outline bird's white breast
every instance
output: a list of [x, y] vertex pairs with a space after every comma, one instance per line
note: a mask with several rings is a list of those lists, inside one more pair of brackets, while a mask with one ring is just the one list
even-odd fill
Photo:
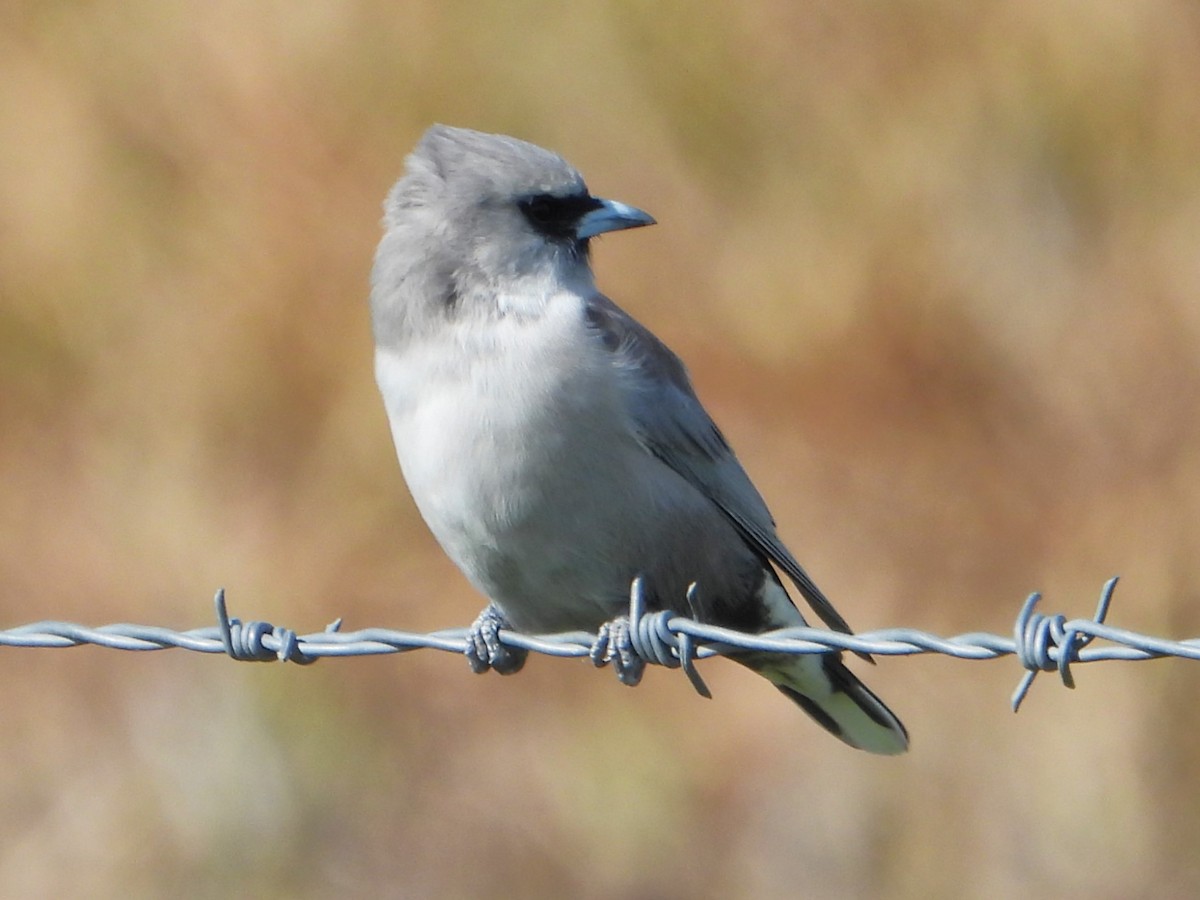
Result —
[[638, 447], [621, 398], [620, 376], [604, 350], [587, 334], [579, 299], [570, 293], [552, 297], [539, 315], [507, 315], [485, 322], [469, 319], [449, 322], [432, 337], [402, 351], [378, 349], [375, 372], [386, 404], [399, 462], [416, 504], [441, 545], [478, 588], [501, 605], [519, 627], [523, 609], [536, 610], [539, 621], [553, 623], [557, 605], [587, 603], [588, 594], [609, 591], [610, 579], [597, 575], [595, 585], [589, 583], [589, 554], [604, 553], [603, 533], [620, 531], [619, 519], [640, 502], [638, 468], [656, 464]]

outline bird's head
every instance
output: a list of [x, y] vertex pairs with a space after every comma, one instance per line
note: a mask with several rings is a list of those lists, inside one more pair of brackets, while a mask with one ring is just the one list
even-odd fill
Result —
[[501, 299], [517, 290], [535, 297], [556, 285], [578, 289], [592, 287], [588, 256], [590, 238], [607, 232], [653, 224], [652, 216], [625, 204], [592, 196], [579, 172], [556, 153], [514, 138], [436, 124], [427, 130], [408, 159], [406, 173], [394, 187], [385, 203], [386, 234], [375, 263], [376, 294], [383, 279], [410, 299], [438, 296], [442, 304], [479, 303], [475, 295]]

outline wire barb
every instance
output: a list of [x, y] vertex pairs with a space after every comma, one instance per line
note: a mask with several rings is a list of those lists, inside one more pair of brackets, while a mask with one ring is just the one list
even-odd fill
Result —
[[[1034, 592], [1027, 598], [1016, 620], [1014, 632], [1015, 652], [1022, 666], [1027, 670], [1011, 699], [1013, 713], [1017, 712], [1039, 672], [1057, 670], [1064, 686], [1074, 690], [1075, 684], [1069, 665], [1080, 660], [1080, 651], [1094, 640], [1096, 635], [1083, 632], [1075, 621], [1067, 622], [1064, 615], [1046, 616], [1033, 611], [1042, 598], [1040, 592]], [[1092, 622], [1103, 626], [1119, 576], [1114, 576], [1105, 583]]]
[[[316, 662], [319, 657], [307, 655], [301, 647], [301, 640], [293, 630], [259, 621], [244, 623], [228, 615], [224, 588], [219, 588], [215, 594], [214, 603], [221, 640], [225, 653], [233, 659], [240, 661], [270, 661], [293, 662], [303, 666]], [[339, 617], [327, 627], [325, 633], [330, 634], [339, 630], [342, 621]], [[275, 645], [273, 650], [269, 644]]]
[[[682, 668], [696, 692], [705, 698], [712, 699], [712, 693], [694, 666], [697, 649], [691, 634], [673, 631], [672, 626], [679, 617], [670, 609], [647, 614], [644, 580], [640, 574], [631, 582], [629, 613], [603, 625], [589, 655], [596, 666], [612, 662], [622, 683], [633, 686], [639, 683], [647, 662], [670, 668]], [[688, 588], [686, 599], [694, 617], [697, 585], [693, 582]]]

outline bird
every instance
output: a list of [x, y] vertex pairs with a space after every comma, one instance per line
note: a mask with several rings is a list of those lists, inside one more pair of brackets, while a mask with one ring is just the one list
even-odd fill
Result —
[[[514, 137], [437, 124], [423, 133], [384, 204], [383, 232], [372, 266], [370, 298], [376, 376], [403, 476], [417, 508], [439, 545], [489, 603], [470, 630], [466, 653], [475, 671], [517, 672], [525, 656], [497, 639], [502, 627], [530, 634], [601, 630], [622, 618], [635, 578], [651, 611], [688, 606], [698, 620], [755, 634], [807, 623], [782, 583], [785, 576], [827, 627], [850, 634], [850, 627], [778, 537], [774, 519], [726, 439], [699, 401], [684, 364], [657, 336], [597, 289], [591, 265], [591, 241], [599, 235], [656, 224], [651, 215], [630, 205], [592, 195], [580, 173], [559, 154]], [[908, 733], [894, 713], [850, 671], [840, 653], [794, 655], [741, 651], [727, 655], [767, 679], [826, 730], [854, 748], [892, 756], [908, 749]]]

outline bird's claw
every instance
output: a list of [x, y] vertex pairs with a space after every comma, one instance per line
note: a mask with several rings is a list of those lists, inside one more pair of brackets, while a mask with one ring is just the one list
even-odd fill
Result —
[[468, 632], [465, 654], [473, 673], [480, 674], [492, 669], [502, 675], [511, 675], [521, 670], [527, 658], [527, 650], [509, 647], [500, 641], [499, 631], [511, 627], [504, 615], [494, 604], [489, 604], [480, 614]]
[[621, 616], [602, 625], [589, 654], [592, 661], [599, 668], [611, 662], [620, 682], [629, 686], [636, 686], [640, 682], [646, 666], [645, 660], [635, 652], [632, 641], [630, 619], [626, 616]]

